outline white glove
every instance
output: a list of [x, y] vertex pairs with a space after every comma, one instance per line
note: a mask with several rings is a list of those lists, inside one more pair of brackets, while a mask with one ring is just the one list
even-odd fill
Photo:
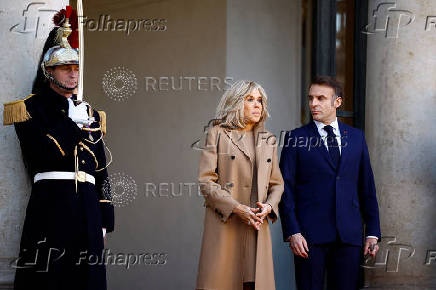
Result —
[[[86, 102], [82, 102], [76, 106], [71, 98], [68, 98], [69, 106], [68, 115], [73, 121], [80, 120], [88, 120], [89, 117], [88, 112], [87, 104]], [[81, 124], [76, 122], [76, 123], [79, 128], [81, 128], [84, 126]]]

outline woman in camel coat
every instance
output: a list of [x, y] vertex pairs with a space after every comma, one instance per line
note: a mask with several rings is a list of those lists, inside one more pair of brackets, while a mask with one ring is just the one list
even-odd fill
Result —
[[271, 240], [269, 224], [277, 220], [278, 206], [283, 190], [283, 181], [277, 158], [277, 140], [272, 134], [264, 129], [264, 123], [268, 115], [265, 91], [258, 83], [246, 81], [238, 81], [223, 96], [218, 107], [213, 127], [209, 128], [205, 144], [202, 151], [199, 168], [199, 180], [201, 192], [204, 196], [206, 209], [202, 244], [196, 289], [213, 290], [241, 290], [246, 289], [275, 290]]

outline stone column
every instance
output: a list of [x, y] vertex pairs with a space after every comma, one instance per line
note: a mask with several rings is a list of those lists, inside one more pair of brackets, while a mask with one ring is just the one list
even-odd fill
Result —
[[[0, 76], [0, 104], [20, 99], [30, 94], [33, 81], [41, 52], [46, 38], [52, 26], [52, 17], [54, 13], [66, 5], [67, 1], [45, 0], [43, 4], [30, 1], [18, 0], [14, 1], [1, 1], [0, 12]], [[14, 269], [10, 266], [18, 254], [19, 244], [25, 212], [30, 191], [29, 179], [26, 175], [22, 160], [20, 147], [13, 126], [2, 126], [0, 133], [0, 162], [1, 166], [0, 177], [0, 289], [11, 289], [14, 276]], [[3, 106], [0, 107], [0, 117], [3, 121]]]
[[376, 263], [368, 264], [372, 269], [366, 269], [366, 285], [372, 289], [436, 289], [436, 145], [436, 111], [436, 0], [406, 0], [388, 1], [370, 0], [369, 5], [368, 48], [366, 108], [366, 134], [378, 191], [383, 241]]

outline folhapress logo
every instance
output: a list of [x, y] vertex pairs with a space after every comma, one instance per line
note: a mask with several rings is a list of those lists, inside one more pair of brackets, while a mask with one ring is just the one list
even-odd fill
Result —
[[[31, 2], [24, 8], [21, 14], [22, 20], [16, 23], [9, 28], [10, 32], [21, 34], [33, 34], [36, 39], [41, 35], [44, 35], [48, 34], [51, 28], [51, 16], [58, 11], [47, 6], [45, 2]], [[8, 13], [4, 10], [0, 10], [0, 13]]]
[[411, 11], [405, 10], [397, 9], [396, 2], [385, 2], [380, 4], [374, 9], [372, 14], [373, 18], [371, 22], [365, 27], [363, 33], [368, 34], [373, 34], [377, 33], [384, 32], [386, 38], [398, 38], [400, 29], [412, 23], [415, 19], [415, 15]]
[[94, 19], [84, 16], [81, 21], [84, 25], [85, 29], [92, 32], [97, 31], [102, 32], [102, 31], [106, 32], [110, 31], [125, 32], [127, 36], [134, 32], [139, 31], [152, 32], [167, 31], [167, 19], [161, 18], [155, 18], [133, 19], [112, 19], [110, 15], [100, 15], [98, 19]]

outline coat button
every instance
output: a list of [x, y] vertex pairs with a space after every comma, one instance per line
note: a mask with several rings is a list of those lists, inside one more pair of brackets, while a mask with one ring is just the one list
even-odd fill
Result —
[[85, 164], [85, 160], [81, 160], [81, 163], [84, 164]]
[[269, 158], [268, 157], [267, 162], [271, 162], [271, 158]]
[[85, 149], [82, 147], [80, 147], [80, 150], [83, 151]]
[[235, 155], [231, 155], [231, 159], [234, 160], [235, 159]]

